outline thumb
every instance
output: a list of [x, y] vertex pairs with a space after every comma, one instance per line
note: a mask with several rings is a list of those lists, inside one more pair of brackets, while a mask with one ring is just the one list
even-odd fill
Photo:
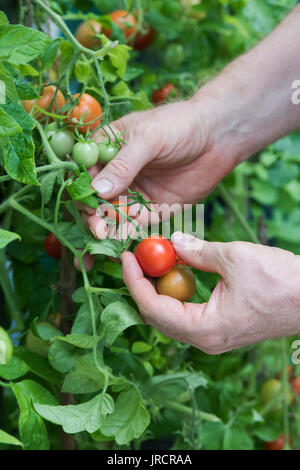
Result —
[[117, 156], [106, 165], [93, 180], [91, 185], [98, 193], [100, 197], [109, 200], [123, 193], [129, 186], [144, 166], [150, 161], [153, 156], [151, 153], [150, 146], [139, 140], [132, 140], [121, 149]]
[[188, 265], [194, 268], [207, 272], [213, 272], [224, 276], [226, 272], [226, 261], [229, 249], [229, 243], [209, 242], [196, 238], [191, 235], [180, 232], [175, 232], [172, 236], [171, 240], [176, 252], [183, 261]]

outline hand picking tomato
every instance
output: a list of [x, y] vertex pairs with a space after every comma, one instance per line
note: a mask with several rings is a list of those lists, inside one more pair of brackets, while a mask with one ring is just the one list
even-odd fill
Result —
[[49, 232], [45, 240], [44, 245], [45, 250], [49, 256], [56, 259], [60, 259], [61, 257], [61, 244], [60, 242], [55, 236], [52, 232]]
[[[123, 217], [115, 210], [109, 206], [106, 206], [103, 211], [103, 215], [108, 218], [114, 220], [118, 223], [120, 223], [120, 219], [122, 224], [128, 220], [125, 216]], [[128, 215], [129, 211], [129, 207], [124, 205], [117, 200], [114, 201], [110, 203], [116, 206], [121, 205], [118, 208], [120, 212], [126, 215]]]
[[13, 346], [9, 336], [7, 332], [1, 326], [0, 328], [0, 364], [7, 364], [10, 360], [12, 356], [13, 352]]
[[83, 165], [87, 168], [89, 168], [96, 164], [98, 160], [99, 150], [98, 151], [98, 146], [95, 142], [89, 141], [91, 142], [78, 142], [74, 145], [73, 152], [73, 157], [75, 161], [78, 165]]
[[58, 158], [63, 158], [67, 155], [71, 155], [74, 145], [75, 141], [73, 135], [69, 130], [65, 129], [58, 129], [51, 131], [47, 132], [47, 136], [52, 149]]
[[136, 35], [133, 42], [133, 47], [134, 49], [139, 51], [144, 49], [150, 46], [154, 40], [156, 33], [155, 29], [151, 27], [148, 26], [145, 33], [138, 32]]
[[119, 143], [109, 143], [101, 142], [98, 144], [99, 152], [99, 160], [103, 163], [105, 164], [109, 162], [117, 155], [120, 150], [120, 146]]
[[[120, 27], [123, 32], [125, 37], [127, 38], [131, 36], [135, 32], [136, 28], [137, 21], [136, 19], [132, 14], [125, 10], [116, 10], [109, 15], [113, 23]], [[112, 34], [112, 30], [110, 29], [106, 29], [105, 28], [104, 33], [108, 38], [110, 38]]]
[[158, 235], [153, 235], [140, 242], [135, 251], [135, 255], [144, 273], [149, 276], [154, 277], [159, 277], [169, 272], [174, 266], [176, 258], [176, 253], [172, 244], [170, 241]]
[[174, 298], [183, 302], [189, 300], [194, 294], [196, 290], [196, 281], [193, 273], [190, 268], [183, 264], [173, 266], [173, 269], [166, 274], [159, 278], [156, 282], [156, 288], [158, 293], [162, 295], [166, 295]]
[[298, 396], [300, 396], [300, 376], [296, 377], [296, 378], [291, 380], [291, 386], [294, 391], [295, 391]]
[[[283, 432], [276, 440], [270, 442], [266, 442], [264, 446], [265, 450], [281, 450], [284, 448], [285, 442], [285, 436]], [[292, 443], [291, 438], [287, 439], [289, 440], [290, 447], [292, 447]]]
[[168, 83], [161, 88], [153, 91], [152, 96], [152, 102], [156, 105], [162, 104], [164, 102], [170, 97], [174, 97], [178, 96], [178, 92], [176, 87], [172, 84]]
[[75, 32], [75, 36], [79, 43], [86, 48], [93, 49], [97, 47], [101, 44], [100, 40], [94, 34], [100, 34], [102, 29], [102, 24], [95, 20], [91, 19], [81, 23]]
[[[80, 122], [81, 117], [83, 117], [83, 123], [87, 123], [77, 127], [79, 133], [84, 133], [90, 131], [94, 131], [100, 124], [102, 120], [102, 109], [100, 105], [96, 99], [92, 96], [86, 93], [83, 93], [80, 98], [79, 102], [71, 111], [69, 115], [69, 124], [74, 128], [76, 124]], [[74, 99], [78, 98], [80, 94], [75, 94]]]
[[[56, 113], [58, 109], [62, 107], [65, 103], [64, 97], [61, 91], [59, 89], [56, 94], [56, 87], [52, 85], [44, 87], [42, 91], [42, 96], [36, 100], [35, 99], [29, 100], [24, 100], [24, 107], [27, 112], [30, 113], [32, 109], [35, 104], [41, 108], [47, 111]], [[37, 120], [41, 120], [47, 116], [37, 111], [34, 111], [34, 116]], [[51, 110], [49, 108], [52, 102]]]

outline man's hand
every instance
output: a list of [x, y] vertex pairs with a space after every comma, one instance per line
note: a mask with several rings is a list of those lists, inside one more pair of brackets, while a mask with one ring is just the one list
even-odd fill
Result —
[[218, 354], [267, 339], [300, 333], [300, 257], [280, 249], [242, 242], [222, 243], [213, 243], [204, 241], [177, 232], [172, 236], [172, 241], [178, 255], [186, 264], [203, 271], [219, 273], [222, 277], [215, 288], [208, 302], [203, 304], [187, 303], [183, 304], [173, 298], [157, 294], [154, 286], [143, 275], [134, 255], [128, 252], [122, 254], [123, 268], [123, 279], [139, 308], [144, 321], [169, 336], [194, 346], [210, 354]]

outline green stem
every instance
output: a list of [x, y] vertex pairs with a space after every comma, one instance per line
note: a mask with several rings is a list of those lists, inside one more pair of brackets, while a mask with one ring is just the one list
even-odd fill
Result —
[[33, 2], [37, 4], [40, 8], [46, 12], [53, 21], [65, 35], [73, 44], [75, 47], [77, 49], [89, 56], [95, 56], [95, 51], [86, 48], [79, 43], [75, 37], [71, 32], [62, 18], [44, 3], [40, 0], [33, 0]]
[[45, 148], [46, 153], [49, 159], [50, 163], [56, 163], [61, 162], [55, 154], [50, 145], [43, 128], [39, 122], [37, 120], [36, 122], [36, 126], [39, 132], [43, 143]]
[[96, 294], [103, 294], [108, 293], [124, 295], [126, 296], [130, 296], [130, 294], [126, 288], [114, 289], [108, 288], [94, 287], [88, 286], [86, 289], [88, 292]]
[[164, 405], [168, 408], [177, 411], [181, 412], [190, 416], [193, 416], [195, 413], [195, 416], [206, 421], [213, 422], [221, 422], [220, 417], [219, 419], [216, 415], [198, 410], [194, 410], [189, 407], [179, 403], [171, 401], [172, 400], [166, 400], [168, 401], [164, 401]]
[[2, 289], [10, 311], [11, 318], [13, 318], [18, 328], [21, 329], [23, 328], [23, 322], [17, 305], [15, 292], [14, 294], [11, 283], [9, 278], [8, 271], [6, 265], [6, 260], [3, 249], [0, 252], [0, 284]]
[[219, 191], [221, 194], [224, 200], [235, 216], [241, 225], [248, 236], [249, 240], [250, 241], [256, 244], [260, 243], [258, 238], [244, 216], [236, 206], [232, 200], [232, 199], [225, 187], [223, 183], [220, 183], [218, 187]]

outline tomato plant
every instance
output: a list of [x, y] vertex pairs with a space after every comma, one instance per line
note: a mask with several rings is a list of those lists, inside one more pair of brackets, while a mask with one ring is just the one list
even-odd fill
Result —
[[153, 235], [139, 243], [135, 251], [135, 255], [144, 273], [149, 276], [154, 277], [159, 277], [169, 272], [174, 266], [176, 258], [176, 253], [170, 241], [158, 235]]
[[[131, 203], [112, 201], [112, 209], [91, 186], [96, 170], [88, 168], [99, 160], [103, 164], [110, 162], [126, 144], [128, 128], [116, 135], [114, 122], [129, 113], [147, 110], [178, 97], [187, 99], [236, 57], [250, 49], [271, 31], [291, 7], [291, 1], [265, 0], [262, 8], [257, 1], [231, 0], [212, 2], [181, 0], [90, 0], [12, 1], [4, 0], [0, 14], [0, 322], [0, 449], [52, 450], [153, 449], [261, 449], [272, 444], [284, 430], [293, 438], [293, 448], [300, 448], [298, 383], [300, 367], [294, 364], [291, 375], [286, 365], [291, 364], [295, 337], [268, 341], [214, 357], [173, 339], [144, 323], [122, 279], [121, 253], [126, 250], [135, 251], [141, 265], [162, 293], [198, 304], [207, 302], [219, 278], [213, 274], [188, 269], [177, 256], [169, 240], [156, 236], [141, 241], [112, 239], [98, 215], [99, 204], [105, 208], [107, 217], [119, 223], [123, 219], [135, 223], [128, 210], [132, 202], [149, 211], [150, 201], [133, 186], [128, 193]], [[271, 145], [240, 165], [201, 203], [205, 204], [205, 240], [214, 241], [257, 240], [300, 254], [299, 237], [299, 132]], [[100, 134], [110, 136], [95, 145]], [[178, 221], [171, 219], [170, 234]], [[125, 217], [119, 217], [116, 205]], [[282, 400], [283, 386], [287, 396]]]
[[158, 293], [162, 295], [166, 295], [177, 299], [183, 302], [189, 300], [194, 294], [196, 290], [196, 281], [191, 269], [186, 266], [182, 264], [176, 264], [171, 271], [159, 278], [156, 283], [156, 288]]
[[76, 101], [79, 97], [79, 100], [77, 104], [71, 111], [69, 115], [69, 126], [75, 127], [79, 122], [84, 124], [77, 126], [78, 132], [84, 133], [88, 131], [92, 131], [96, 129], [100, 124], [102, 119], [102, 110], [101, 106], [95, 98], [87, 93], [83, 93], [81, 96], [75, 93], [74, 98]]
[[61, 244], [60, 242], [51, 231], [46, 237], [44, 242], [44, 246], [45, 250], [49, 256], [56, 259], [60, 259], [61, 257]]

